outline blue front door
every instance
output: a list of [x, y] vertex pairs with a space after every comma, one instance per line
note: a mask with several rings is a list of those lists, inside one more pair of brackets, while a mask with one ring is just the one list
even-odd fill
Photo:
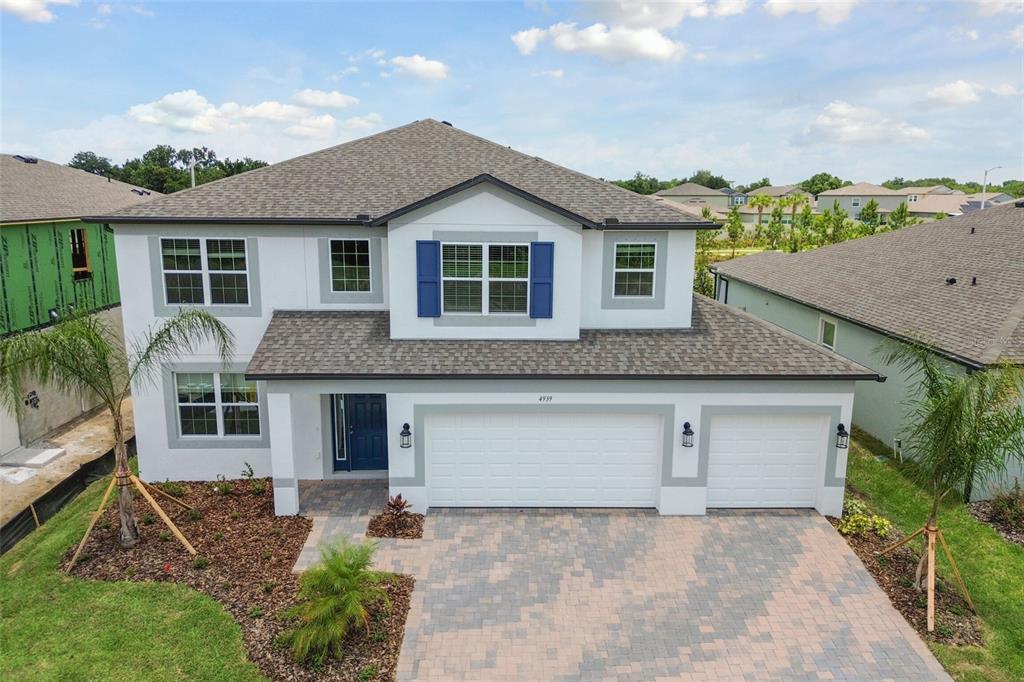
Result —
[[351, 470], [386, 470], [388, 465], [387, 444], [386, 396], [382, 394], [345, 394], [344, 399], [344, 409], [348, 462]]

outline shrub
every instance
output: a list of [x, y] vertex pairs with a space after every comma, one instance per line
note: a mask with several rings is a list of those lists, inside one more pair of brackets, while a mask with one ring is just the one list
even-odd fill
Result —
[[248, 614], [250, 618], [261, 618], [264, 614], [263, 608], [257, 605], [253, 605], [249, 610]]
[[160, 541], [164, 541], [165, 542], [171, 540], [171, 535], [169, 531], [165, 530], [160, 532], [158, 537]]
[[408, 509], [412, 506], [410, 502], [403, 498], [401, 494], [389, 497], [384, 512], [388, 527], [393, 535], [397, 533], [403, 522], [409, 514]]
[[269, 485], [267, 479], [254, 479], [249, 482], [250, 492], [255, 495], [264, 495], [269, 489]]
[[241, 517], [240, 516], [239, 512], [232, 510], [229, 514], [229, 518], [232, 520], [237, 520]]
[[201, 555], [196, 555], [193, 560], [192, 564], [195, 569], [199, 570], [203, 570], [209, 566], [209, 560], [205, 556]]
[[155, 522], [156, 518], [154, 514], [150, 513], [145, 513], [141, 519], [144, 524], [149, 525]]
[[165, 493], [174, 497], [180, 498], [186, 496], [186, 488], [181, 484], [177, 482], [173, 482], [168, 479], [164, 481], [166, 482], [154, 484], [158, 487]]
[[873, 530], [878, 537], [883, 538], [887, 538], [891, 534], [892, 524], [889, 520], [884, 517], [877, 515], [873, 515], [871, 518]]
[[847, 495], [844, 500], [843, 507], [843, 516], [858, 514], [868, 514], [868, 508], [865, 502], [858, 498]]
[[839, 522], [837, 527], [840, 533], [844, 535], [848, 535], [863, 536], [872, 530], [871, 518], [867, 514], [855, 513], [853, 514], [845, 514]]
[[198, 509], [192, 509], [188, 510], [187, 515], [188, 520], [196, 521], [202, 519], [202, 512]]
[[387, 580], [387, 574], [370, 569], [376, 545], [368, 542], [358, 545], [341, 544], [321, 549], [321, 562], [304, 573], [299, 580], [301, 601], [286, 612], [295, 624], [283, 634], [283, 642], [289, 647], [295, 661], [322, 664], [330, 656], [340, 657], [343, 639], [355, 628], [360, 627], [369, 630], [369, 607], [379, 603], [390, 609], [390, 600], [381, 585]]
[[996, 493], [990, 501], [990, 514], [993, 520], [1012, 529], [1024, 529], [1024, 489], [1021, 488], [1019, 480], [1015, 479], [1013, 487]]
[[269, 594], [273, 592], [274, 588], [276, 587], [276, 583], [272, 581], [266, 581], [262, 583], [262, 589], [265, 594]]
[[360, 670], [357, 676], [357, 682], [370, 682], [378, 677], [379, 673], [378, 668], [374, 665], [370, 665]]
[[241, 474], [242, 478], [251, 481], [254, 477], [254, 470], [250, 463], [244, 461], [244, 466]]
[[216, 532], [212, 535], [212, 539], [217, 542], [223, 540], [223, 533], [219, 532]]
[[233, 490], [233, 486], [231, 482], [227, 480], [223, 474], [217, 474], [217, 482], [213, 484], [214, 491], [221, 495], [229, 495]]

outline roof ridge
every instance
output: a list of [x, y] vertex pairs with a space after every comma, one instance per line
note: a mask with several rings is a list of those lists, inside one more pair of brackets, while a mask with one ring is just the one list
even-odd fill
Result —
[[997, 364], [1000, 360], [1016, 330], [1024, 325], [1024, 293], [1010, 308], [1006, 318], [994, 337], [992, 342], [983, 351], [980, 358], [982, 364], [987, 365]]

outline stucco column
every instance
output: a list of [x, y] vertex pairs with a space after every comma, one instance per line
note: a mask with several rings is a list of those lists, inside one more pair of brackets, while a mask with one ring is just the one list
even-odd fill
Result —
[[269, 393], [267, 397], [271, 455], [271, 468], [273, 484], [275, 511], [276, 515], [296, 515], [299, 510], [298, 486], [295, 472], [292, 403], [291, 395], [287, 393]]

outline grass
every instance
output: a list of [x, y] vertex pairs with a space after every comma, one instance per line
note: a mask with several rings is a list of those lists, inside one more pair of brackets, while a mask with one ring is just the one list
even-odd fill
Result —
[[[949, 502], [940, 510], [939, 523], [962, 573], [984, 626], [986, 644], [984, 648], [930, 644], [932, 651], [950, 674], [958, 680], [999, 682], [1024, 679], [1024, 619], [1021, 614], [1024, 607], [1024, 549], [1006, 541], [988, 526], [972, 518], [960, 502]], [[906, 476], [898, 465], [877, 460], [875, 454], [889, 454], [884, 444], [859, 432], [851, 445], [847, 476], [850, 484], [867, 495], [879, 512], [888, 517], [905, 533], [922, 526], [930, 508], [929, 496]], [[953, 582], [952, 575], [940, 553], [939, 572]]]
[[78, 542], [109, 480], [96, 483], [0, 559], [0, 672], [0, 679], [37, 680], [170, 680], [193, 679], [216, 680], [263, 680], [259, 670], [247, 659], [239, 626], [219, 604], [194, 590], [176, 584], [86, 581], [69, 577], [57, 569], [66, 548]]

